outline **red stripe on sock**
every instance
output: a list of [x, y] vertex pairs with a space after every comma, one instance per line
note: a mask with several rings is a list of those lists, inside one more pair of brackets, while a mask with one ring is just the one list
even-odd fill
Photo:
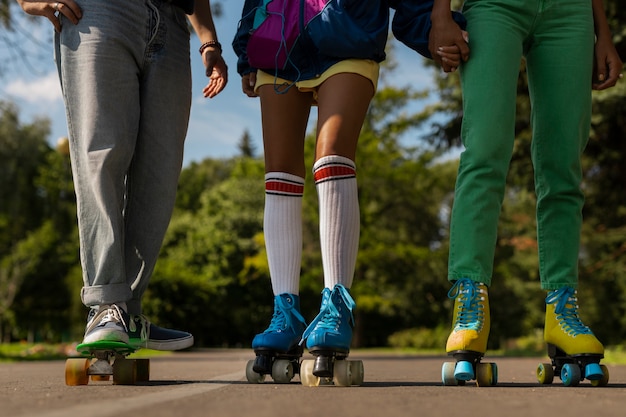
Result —
[[285, 182], [277, 180], [268, 180], [265, 184], [265, 188], [266, 192], [270, 192], [287, 194], [302, 195], [304, 190], [304, 185], [295, 183]]
[[322, 167], [315, 171], [314, 176], [315, 183], [316, 182], [327, 180], [333, 177], [352, 177], [356, 176], [356, 172], [354, 168], [348, 166], [342, 165], [328, 165]]

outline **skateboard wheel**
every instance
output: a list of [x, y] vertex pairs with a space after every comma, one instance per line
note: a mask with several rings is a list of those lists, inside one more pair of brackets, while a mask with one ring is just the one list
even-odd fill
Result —
[[294, 375], [294, 370], [291, 361], [284, 359], [278, 359], [273, 362], [272, 368], [272, 376], [273, 380], [277, 383], [289, 383], [292, 379]]
[[136, 382], [148, 382], [150, 379], [150, 360], [146, 358], [136, 359]]
[[554, 371], [552, 365], [548, 363], [542, 363], [538, 365], [536, 372], [537, 379], [540, 384], [550, 385], [553, 381], [554, 375]]
[[258, 384], [263, 382], [265, 378], [265, 375], [263, 374], [258, 373], [253, 370], [255, 361], [254, 360], [250, 360], [247, 364], [246, 369], [246, 377], [248, 381], [248, 382]]
[[600, 387], [607, 386], [609, 381], [609, 373], [608, 368], [604, 365], [600, 365], [603, 374], [602, 378], [590, 381], [592, 386], [596, 386]]
[[563, 365], [561, 372], [561, 380], [565, 386], [576, 386], [580, 384], [581, 378], [581, 374], [580, 369], [576, 364], [567, 364]]
[[478, 363], [476, 367], [476, 382], [478, 386], [492, 386], [496, 385], [497, 381], [497, 367], [495, 363]]
[[300, 375], [301, 382], [303, 386], [320, 386], [320, 378], [313, 374], [314, 362], [316, 361], [308, 359], [310, 360], [303, 360], [301, 364]]
[[113, 383], [117, 385], [134, 385], [137, 380], [137, 367], [136, 360], [132, 360], [121, 358], [117, 358], [113, 365]]
[[98, 382], [109, 381], [110, 379], [110, 375], [91, 375], [91, 380], [95, 382], [97, 381]]
[[87, 385], [89, 381], [89, 376], [87, 371], [89, 366], [89, 360], [85, 358], [71, 358], [66, 360], [65, 373], [65, 379], [66, 385], [71, 386]]

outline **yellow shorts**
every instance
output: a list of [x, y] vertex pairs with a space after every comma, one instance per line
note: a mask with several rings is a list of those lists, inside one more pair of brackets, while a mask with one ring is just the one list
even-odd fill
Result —
[[[371, 81], [376, 92], [379, 76], [380, 64], [372, 60], [354, 59], [348, 59], [339, 62], [333, 65], [320, 75], [314, 78], [295, 82], [295, 87], [300, 91], [305, 92], [313, 92], [315, 102], [317, 102], [317, 89], [323, 82], [333, 75], [344, 73], [354, 73], [363, 76]], [[255, 91], [257, 94], [260, 86], [269, 84], [279, 86], [287, 86], [294, 83], [290, 81], [275, 76], [258, 69], [256, 78]]]

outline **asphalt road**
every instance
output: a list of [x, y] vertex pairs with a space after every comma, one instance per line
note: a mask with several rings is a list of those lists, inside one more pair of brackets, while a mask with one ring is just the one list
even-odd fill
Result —
[[80, 417], [135, 416], [166, 417], [222, 416], [227, 417], [300, 416], [387, 416], [469, 416], [492, 417], [561, 415], [566, 416], [624, 416], [626, 403], [626, 366], [608, 365], [610, 380], [607, 387], [593, 387], [586, 379], [577, 387], [564, 387], [557, 377], [552, 385], [539, 385], [535, 375], [536, 366], [546, 358], [485, 358], [498, 364], [499, 381], [496, 387], [477, 387], [474, 382], [455, 387], [443, 386], [441, 382], [441, 366], [446, 356], [430, 356], [375, 354], [365, 351], [353, 351], [350, 358], [364, 360], [365, 382], [361, 387], [306, 387], [301, 385], [297, 376], [290, 384], [249, 384], [245, 378], [245, 364], [253, 355], [250, 350], [209, 350], [176, 353], [151, 359], [151, 381], [133, 386], [114, 385], [110, 382], [90, 382], [88, 386], [67, 387], [64, 381], [64, 361], [8, 363], [0, 363], [0, 417]]

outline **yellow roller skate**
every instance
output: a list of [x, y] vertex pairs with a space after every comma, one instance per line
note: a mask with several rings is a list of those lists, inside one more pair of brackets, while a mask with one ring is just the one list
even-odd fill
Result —
[[587, 379], [595, 386], [604, 386], [608, 384], [609, 376], [607, 366], [598, 364], [604, 356], [604, 347], [587, 326], [583, 324], [579, 317], [576, 290], [570, 287], [565, 287], [548, 293], [546, 300], [546, 309], [544, 337], [548, 347], [548, 354], [552, 362], [540, 364], [537, 369], [537, 377], [539, 382], [543, 384], [551, 384], [555, 374], [559, 376], [565, 386], [577, 386], [582, 380]]
[[442, 367], [442, 380], [444, 385], [464, 385], [466, 381], [476, 379], [477, 385], [482, 386], [491, 386], [497, 384], [497, 367], [495, 363], [484, 363], [480, 362], [485, 353], [490, 329], [490, 317], [487, 285], [467, 279], [457, 280], [449, 292], [448, 297], [455, 300], [454, 306], [453, 329], [447, 340], [446, 349], [447, 353], [455, 358], [456, 362], [445, 362]]

